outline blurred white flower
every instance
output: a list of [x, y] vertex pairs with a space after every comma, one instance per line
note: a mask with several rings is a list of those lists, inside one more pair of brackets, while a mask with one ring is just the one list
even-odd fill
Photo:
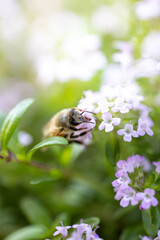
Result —
[[160, 72], [160, 70], [158, 66], [159, 62], [155, 60], [150, 58], [142, 59], [144, 58], [137, 60], [132, 67], [134, 74], [134, 79], [141, 77], [153, 77], [159, 74]]
[[135, 5], [135, 12], [137, 16], [140, 20], [145, 20], [158, 17], [160, 16], [160, 0], [141, 0], [143, 1], [136, 2]]
[[18, 135], [18, 139], [22, 146], [27, 146], [31, 144], [33, 140], [33, 137], [31, 135], [24, 131], [19, 131]]
[[126, 67], [130, 66], [132, 64], [133, 60], [133, 48], [131, 44], [128, 42], [118, 41], [114, 43], [114, 47], [119, 50], [121, 51], [119, 52], [117, 52], [112, 55], [113, 62], [114, 61], [120, 63], [121, 67], [125, 68]]
[[118, 3], [118, 1], [116, 4], [112, 6], [106, 5], [101, 6], [94, 11], [96, 12], [93, 12], [92, 19], [92, 24], [95, 29], [103, 34], [111, 34], [111, 35], [119, 37], [120, 36], [124, 36], [127, 34], [129, 27], [129, 7], [121, 2], [122, 3]]
[[67, 81], [71, 79], [79, 79], [83, 81], [87, 81], [99, 70], [103, 69], [107, 63], [106, 58], [100, 50], [101, 42], [100, 38], [94, 34], [88, 34], [85, 28], [83, 20], [80, 16], [69, 12], [63, 12], [57, 13], [52, 16], [45, 17], [37, 19], [33, 22], [33, 26], [31, 32], [30, 38], [28, 42], [28, 48], [29, 56], [35, 67], [37, 75], [37, 80], [44, 84], [51, 84], [55, 80], [63, 82]]
[[24, 28], [26, 25], [26, 21], [23, 14], [19, 4], [14, 0], [1, 0], [0, 3], [0, 14], [1, 22], [2, 40], [4, 37], [5, 41], [7, 41], [12, 42], [18, 38], [20, 34], [24, 29]]
[[[146, 37], [142, 43], [141, 48], [141, 52], [143, 57], [148, 58], [152, 58], [156, 60], [160, 60], [160, 31], [151, 31]], [[160, 7], [160, 0], [159, 2], [159, 9]]]
[[122, 68], [119, 64], [109, 64], [106, 69], [103, 73], [102, 78], [103, 83], [109, 83], [113, 85], [122, 84], [130, 84], [134, 82], [135, 80], [135, 73], [133, 68], [131, 67]]

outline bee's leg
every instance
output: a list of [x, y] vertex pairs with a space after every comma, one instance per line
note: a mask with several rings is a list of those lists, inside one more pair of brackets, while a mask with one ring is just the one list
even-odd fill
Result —
[[83, 132], [77, 135], [73, 135], [73, 133], [71, 133], [70, 138], [78, 138], [78, 137], [86, 135], [86, 134], [92, 130], [91, 128], [89, 131]]
[[78, 129], [74, 127], [70, 127], [71, 130], [75, 131], [84, 130], [88, 128], [80, 128]]

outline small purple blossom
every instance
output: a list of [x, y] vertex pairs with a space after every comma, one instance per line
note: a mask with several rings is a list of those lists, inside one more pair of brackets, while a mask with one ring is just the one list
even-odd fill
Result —
[[158, 235], [155, 239], [154, 237], [154, 240], [160, 240], [160, 229], [157, 234]]
[[152, 240], [152, 238], [147, 236], [139, 236], [141, 240]]
[[160, 162], [157, 162], [153, 161], [152, 163], [155, 167], [156, 165], [156, 170], [155, 170], [159, 175], [160, 173]]
[[117, 179], [112, 182], [112, 186], [116, 188], [123, 189], [127, 188], [129, 183], [130, 183], [131, 180], [130, 179], [128, 175], [125, 171], [121, 170], [117, 171], [119, 172], [115, 172], [117, 173], [115, 174], [118, 179]]
[[153, 136], [153, 132], [150, 127], [150, 123], [148, 119], [141, 119], [141, 117], [138, 121], [138, 126], [137, 131], [140, 136], [144, 136], [146, 132], [149, 136]]
[[118, 191], [117, 192], [115, 196], [115, 199], [118, 200], [120, 200], [121, 198], [120, 205], [120, 206], [125, 207], [127, 207], [131, 201], [131, 205], [133, 205], [133, 206], [138, 204], [138, 199], [136, 197], [136, 192], [133, 188], [129, 187], [125, 188], [127, 189], [123, 189]]
[[139, 201], [142, 201], [140, 205], [140, 208], [141, 210], [148, 209], [152, 206], [157, 206], [158, 204], [158, 200], [154, 197], [155, 193], [156, 192], [152, 189], [146, 188], [148, 189], [143, 190], [145, 191], [143, 192], [136, 193], [138, 194], [136, 196]]
[[73, 232], [71, 236], [68, 238], [66, 239], [69, 240], [82, 240], [82, 238], [81, 234], [80, 234], [77, 232]]
[[64, 237], [67, 237], [68, 235], [68, 231], [66, 231], [72, 227], [70, 226], [63, 226], [63, 223], [62, 226], [58, 226], [56, 227], [57, 231], [55, 232], [54, 232], [53, 236], [58, 236], [56, 235], [60, 234]]
[[120, 170], [124, 170], [125, 172], [132, 173], [134, 172], [135, 168], [142, 167], [143, 167], [144, 172], [145, 171], [149, 171], [151, 169], [151, 165], [148, 160], [143, 157], [143, 156], [138, 155], [134, 155], [130, 157], [128, 157], [126, 161], [122, 160], [119, 160], [116, 165], [117, 165], [118, 172]]
[[91, 228], [88, 224], [82, 223], [78, 224], [74, 224], [72, 227], [77, 229], [77, 232], [82, 235], [85, 231], [86, 232], [90, 231], [90, 227]]
[[124, 129], [121, 129], [117, 131], [117, 134], [120, 135], [124, 135], [123, 139], [125, 140], [123, 141], [130, 142], [131, 142], [132, 138], [133, 137], [137, 138], [139, 136], [137, 132], [134, 130], [133, 131], [133, 127], [132, 124], [126, 124]]
[[113, 130], [114, 128], [114, 126], [119, 125], [121, 121], [121, 119], [119, 118], [112, 118], [112, 117], [111, 113], [107, 112], [103, 114], [102, 115], [103, 122], [99, 125], [99, 130], [103, 130], [105, 127], [105, 132], [109, 132]]

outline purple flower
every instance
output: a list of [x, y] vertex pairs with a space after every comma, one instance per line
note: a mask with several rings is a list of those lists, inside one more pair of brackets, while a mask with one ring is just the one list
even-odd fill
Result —
[[133, 131], [133, 127], [132, 124], [126, 124], [124, 129], [121, 129], [117, 131], [117, 134], [120, 135], [124, 135], [123, 139], [125, 140], [123, 141], [130, 142], [131, 142], [132, 138], [132, 136], [136, 138], [139, 136], [137, 132], [134, 130]]
[[129, 111], [132, 107], [132, 105], [128, 103], [125, 103], [123, 98], [116, 98], [114, 102], [114, 106], [110, 109], [114, 112], [116, 112], [120, 111], [122, 113], [128, 113]]
[[96, 233], [92, 232], [91, 233], [86, 235], [86, 240], [104, 240], [100, 238], [99, 237]]
[[155, 239], [154, 237], [154, 240], [160, 240], [160, 229], [157, 234], [158, 235]]
[[155, 193], [156, 192], [152, 189], [147, 188], [147, 189], [144, 190], [144, 194], [143, 192], [136, 193], [138, 194], [136, 196], [139, 201], [142, 201], [139, 208], [142, 210], [147, 209], [148, 209], [152, 206], [157, 206], [158, 204], [158, 200], [154, 197]]
[[65, 226], [67, 227], [63, 226], [63, 225], [61, 222], [62, 226], [60, 226], [56, 227], [57, 231], [55, 232], [54, 232], [53, 236], [55, 236], [59, 234], [60, 234], [64, 237], [67, 237], [68, 235], [68, 231], [66, 231], [72, 227], [70, 226]]
[[121, 120], [120, 118], [112, 118], [112, 117], [111, 113], [107, 112], [103, 114], [102, 115], [103, 122], [99, 125], [99, 130], [103, 130], [105, 127], [105, 132], [109, 132], [113, 130], [114, 128], [113, 124], [114, 126], [115, 124], [115, 126], [120, 124]]
[[154, 162], [156, 161], [152, 162], [152, 164], [156, 166], [156, 171], [159, 175], [160, 173], [160, 162]]
[[124, 160], [119, 160], [116, 164], [116, 165], [118, 169], [118, 170], [122, 170], [126, 172], [128, 171], [127, 162]]
[[133, 173], [135, 169], [136, 168], [141, 167], [144, 169], [142, 170], [147, 172], [147, 171], [151, 170], [151, 165], [149, 161], [142, 156], [138, 155], [134, 155], [130, 157], [127, 157], [129, 158], [125, 161], [123, 160], [119, 160], [116, 165], [117, 165], [118, 171], [121, 170], [122, 170], [129, 173]]
[[128, 157], [127, 162], [127, 168], [129, 173], [133, 173], [135, 168], [137, 168], [141, 166], [142, 162], [144, 159], [144, 157], [139, 155], [134, 155], [130, 157]]
[[141, 117], [138, 121], [138, 127], [137, 131], [140, 136], [144, 136], [146, 132], [149, 136], [153, 136], [153, 132], [150, 128], [150, 121], [149, 123], [148, 119], [141, 119]]
[[82, 240], [81, 234], [80, 234], [77, 232], [73, 232], [71, 236], [68, 238], [66, 239], [69, 240]]
[[119, 187], [120, 189], [124, 189], [128, 187], [128, 185], [130, 182], [131, 181], [128, 175], [125, 171], [121, 170], [117, 171], [119, 172], [115, 172], [117, 173], [115, 174], [118, 179], [117, 179], [112, 182], [112, 186], [115, 187], [118, 191]]
[[145, 172], [149, 172], [152, 168], [152, 166], [149, 160], [145, 158], [144, 157], [143, 162], [142, 160], [140, 164], [143, 168], [144, 173]]
[[127, 207], [131, 201], [131, 205], [133, 205], [133, 206], [137, 204], [138, 204], [138, 200], [136, 196], [136, 193], [134, 189], [130, 187], [125, 188], [127, 189], [120, 190], [116, 193], [115, 198], [116, 200], [120, 200], [121, 198], [120, 205], [120, 206], [125, 207]]
[[152, 240], [152, 238], [147, 236], [138, 236], [142, 239], [140, 240]]
[[90, 225], [83, 223], [79, 223], [81, 224], [74, 224], [72, 227], [77, 229], [77, 232], [82, 235], [85, 231], [86, 232], [90, 231], [91, 228]]

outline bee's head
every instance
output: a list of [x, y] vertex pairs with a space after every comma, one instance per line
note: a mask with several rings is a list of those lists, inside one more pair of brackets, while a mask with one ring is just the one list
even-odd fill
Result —
[[80, 124], [81, 123], [87, 122], [88, 123], [93, 123], [89, 121], [92, 119], [90, 118], [89, 118], [83, 115], [84, 111], [85, 113], [86, 111], [79, 110], [78, 108], [72, 108], [70, 111], [70, 115], [69, 113], [70, 117], [69, 118], [70, 124], [75, 125], [75, 126]]

